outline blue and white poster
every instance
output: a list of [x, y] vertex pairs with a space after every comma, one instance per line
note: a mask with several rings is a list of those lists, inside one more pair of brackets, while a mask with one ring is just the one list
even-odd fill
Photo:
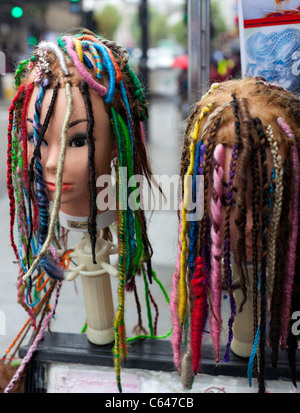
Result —
[[300, 0], [285, 0], [281, 1], [277, 0], [238, 0], [239, 22], [242, 76], [262, 76], [268, 81], [300, 95]]

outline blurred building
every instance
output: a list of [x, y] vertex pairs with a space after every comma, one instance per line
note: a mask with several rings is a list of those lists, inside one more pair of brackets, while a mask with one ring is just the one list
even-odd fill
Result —
[[0, 7], [0, 50], [5, 53], [6, 57], [7, 73], [13, 71], [17, 61], [21, 60], [29, 54], [33, 46], [38, 43], [41, 38], [50, 38], [58, 33], [68, 29], [80, 26], [82, 22], [82, 17], [81, 0], [53, 0], [49, 1], [43, 0], [13, 0], [11, 1], [1, 0]]
[[82, 9], [82, 0], [1, 0], [0, 5], [0, 48], [1, 56], [5, 55], [5, 74], [1, 70], [0, 83], [0, 99], [11, 100], [14, 94], [14, 83], [13, 74], [19, 61], [28, 57], [31, 53], [34, 46], [42, 39], [52, 40], [57, 38], [57, 34], [75, 27], [79, 27], [84, 23], [89, 14], [85, 14]]

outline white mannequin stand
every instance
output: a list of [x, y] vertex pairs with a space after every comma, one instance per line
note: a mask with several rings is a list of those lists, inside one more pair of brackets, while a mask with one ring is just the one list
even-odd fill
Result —
[[[98, 238], [96, 242], [95, 251], [96, 260], [97, 264], [93, 264], [90, 237], [86, 229], [87, 217], [71, 217], [60, 212], [60, 219], [61, 225], [68, 229], [82, 232], [83, 236], [82, 240], [75, 244], [74, 251], [71, 255], [72, 258], [76, 258], [78, 262], [78, 266], [71, 269], [66, 279], [70, 281], [74, 280], [78, 275], [81, 275], [86, 313], [87, 327], [86, 335], [89, 341], [97, 345], [104, 345], [114, 341], [114, 329], [113, 325], [114, 319], [114, 312], [110, 276], [118, 276], [118, 270], [110, 264], [110, 260], [109, 256], [117, 253], [117, 249], [116, 245], [108, 241]], [[104, 213], [98, 215], [98, 229], [106, 227], [114, 221], [115, 215], [110, 211], [106, 211], [110, 214]]]
[[[237, 313], [236, 314], [233, 325], [233, 338], [231, 344], [231, 350], [238, 356], [247, 358], [250, 357], [253, 346], [254, 335], [253, 330], [253, 293], [252, 289], [253, 271], [253, 266], [247, 266], [248, 276], [251, 286], [247, 285], [247, 300], [245, 303], [241, 312], [238, 311], [243, 298], [243, 294], [241, 289], [236, 289], [234, 292], [234, 298], [236, 302]], [[232, 279], [234, 280], [238, 279], [237, 268], [233, 263], [232, 268]]]

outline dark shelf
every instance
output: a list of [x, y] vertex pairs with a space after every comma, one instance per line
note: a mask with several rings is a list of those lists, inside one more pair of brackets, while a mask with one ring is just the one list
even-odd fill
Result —
[[[46, 332], [39, 344], [31, 360], [30, 365], [27, 371], [27, 376], [25, 382], [25, 391], [30, 393], [39, 392], [45, 392], [45, 385], [47, 370], [47, 365], [54, 363], [63, 363], [80, 364], [92, 366], [100, 366], [113, 367], [114, 363], [112, 351], [113, 343], [107, 345], [99, 346], [90, 343], [85, 335], [81, 334], [70, 334], [51, 332], [53, 333]], [[164, 340], [141, 339], [128, 343], [128, 356], [126, 362], [122, 367], [147, 370], [151, 370], [169, 372], [175, 371], [173, 360], [172, 350], [170, 341]], [[237, 377], [247, 377], [247, 373], [248, 359], [241, 358], [232, 353], [230, 356], [230, 362], [220, 362], [217, 366], [214, 360], [213, 350], [211, 345], [207, 344], [202, 347], [202, 373], [210, 375], [221, 375]], [[290, 380], [290, 372], [286, 352], [282, 351], [279, 352], [278, 364], [276, 370], [271, 366], [270, 359], [270, 351], [266, 348], [266, 366], [265, 377], [269, 380], [274, 380], [283, 379]], [[25, 356], [30, 346], [20, 348], [19, 354], [22, 358]], [[300, 366], [298, 359], [297, 368], [297, 380], [300, 380]], [[221, 354], [224, 354], [225, 347], [221, 347]]]

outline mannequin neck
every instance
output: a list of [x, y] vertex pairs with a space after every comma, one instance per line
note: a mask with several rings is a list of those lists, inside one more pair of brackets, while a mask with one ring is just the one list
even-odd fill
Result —
[[[88, 217], [79, 217], [73, 216], [66, 214], [59, 210], [59, 219], [61, 226], [69, 230], [80, 232], [88, 232]], [[100, 230], [109, 226], [116, 220], [116, 210], [108, 210], [98, 214], [96, 222], [97, 222], [97, 230]]]

